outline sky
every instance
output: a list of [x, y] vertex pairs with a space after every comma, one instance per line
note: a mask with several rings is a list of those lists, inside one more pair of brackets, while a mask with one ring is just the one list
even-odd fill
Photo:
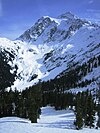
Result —
[[64, 13], [69, 11], [81, 18], [85, 18], [92, 21], [100, 22], [100, 0], [0, 0], [0, 37], [6, 37], [12, 40], [16, 39], [17, 38], [26, 30], [32, 26], [40, 17], [45, 16], [56, 17]]

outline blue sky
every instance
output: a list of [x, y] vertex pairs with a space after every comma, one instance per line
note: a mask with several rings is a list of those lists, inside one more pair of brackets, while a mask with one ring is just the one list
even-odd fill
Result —
[[100, 0], [0, 0], [0, 37], [6, 37], [10, 39], [14, 39], [16, 38], [26, 30], [32, 26], [40, 17], [48, 15], [48, 16], [55, 17], [59, 16], [59, 15], [68, 11], [70, 11], [74, 14], [82, 18], [86, 18], [91, 20], [94, 21], [100, 21]]

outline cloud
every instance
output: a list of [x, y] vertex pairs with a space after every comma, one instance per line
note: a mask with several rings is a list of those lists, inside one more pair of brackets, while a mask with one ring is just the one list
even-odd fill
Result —
[[0, 0], [0, 18], [3, 14], [2, 7], [2, 0]]
[[91, 4], [95, 1], [91, 0], [89, 2], [89, 4]]

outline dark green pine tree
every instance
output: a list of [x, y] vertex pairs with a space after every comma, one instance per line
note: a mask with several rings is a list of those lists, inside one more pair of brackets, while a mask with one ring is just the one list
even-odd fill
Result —
[[60, 100], [60, 94], [58, 93], [56, 93], [55, 104], [55, 109], [58, 110], [60, 109], [60, 102], [61, 98]]
[[95, 113], [95, 105], [92, 94], [90, 93], [87, 98], [86, 103], [86, 115], [84, 120], [85, 126], [87, 126], [91, 128], [94, 127]]
[[81, 95], [82, 94], [78, 93], [76, 99], [76, 107], [75, 111], [76, 115], [76, 119], [74, 123], [76, 127], [77, 130], [82, 129], [83, 125], [82, 111], [81, 102], [80, 103], [81, 99]]
[[6, 117], [7, 115], [7, 91], [6, 90], [2, 90], [1, 93], [1, 100], [0, 98], [1, 104], [1, 115], [2, 117]]
[[28, 95], [27, 104], [28, 102], [28, 110], [27, 108], [28, 112], [28, 116], [32, 123], [36, 123], [37, 121], [37, 117], [38, 119], [41, 112], [40, 110], [42, 99], [41, 86], [40, 82], [39, 84], [33, 86], [29, 88]]
[[13, 97], [14, 101], [14, 105], [15, 103], [14, 108], [14, 115], [16, 116], [20, 116], [19, 113], [19, 92], [15, 87], [14, 95], [14, 99]]
[[29, 97], [28, 101], [29, 100], [28, 104], [29, 102], [28, 113], [28, 117], [31, 121], [33, 123], [37, 123], [37, 116], [38, 118], [37, 113], [37, 109], [35, 100], [30, 97]]
[[[99, 127], [100, 129], [100, 90], [96, 91], [98, 92], [98, 97], [97, 95], [98, 100], [97, 111], [98, 120], [97, 121], [97, 126], [96, 124], [97, 128], [96, 126], [97, 129]], [[98, 88], [100, 88], [100, 82], [98, 85]]]
[[97, 108], [97, 112], [98, 118], [97, 123], [96, 127], [97, 126], [96, 128], [98, 129], [98, 126], [100, 129], [100, 104], [98, 104]]
[[8, 116], [16, 115], [15, 114], [15, 102], [14, 95], [15, 97], [15, 93], [10, 87], [10, 89], [8, 93], [7, 104], [8, 105], [7, 108], [8, 112]]

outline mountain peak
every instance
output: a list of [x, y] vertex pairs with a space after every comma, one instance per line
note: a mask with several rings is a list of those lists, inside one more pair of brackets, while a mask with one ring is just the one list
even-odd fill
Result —
[[62, 18], [68, 19], [72, 19], [79, 18], [77, 17], [73, 14], [71, 12], [67, 12], [63, 14], [62, 14], [59, 16], [57, 17], [60, 19], [64, 19]]
[[56, 42], [55, 43], [55, 44], [63, 41], [69, 38], [73, 35], [74, 35], [74, 33], [85, 25], [90, 25], [89, 22], [83, 20], [79, 18], [75, 15], [70, 12], [67, 12], [61, 15], [56, 18], [53, 18], [48, 16], [44, 16], [39, 19], [38, 20], [33, 26], [22, 34], [18, 39], [28, 42], [33, 43], [37, 45], [39, 44], [43, 44], [48, 43], [48, 44]]

